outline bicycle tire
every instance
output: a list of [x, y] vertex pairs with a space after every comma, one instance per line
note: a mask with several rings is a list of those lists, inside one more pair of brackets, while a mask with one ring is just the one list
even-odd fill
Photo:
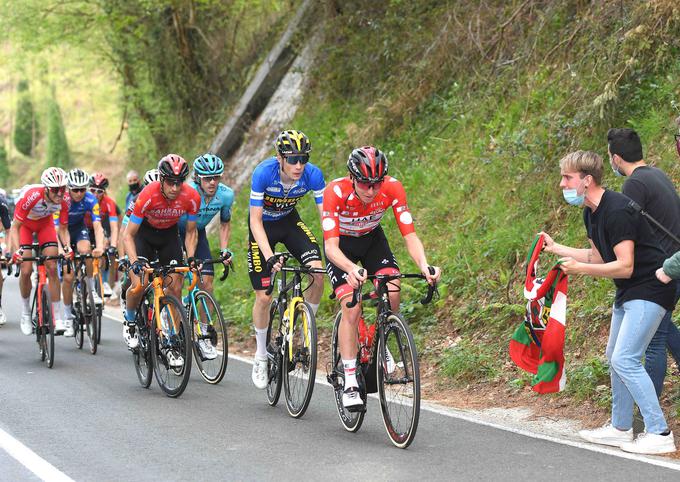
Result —
[[281, 348], [283, 341], [281, 334], [282, 324], [282, 320], [278, 308], [278, 300], [273, 300], [270, 306], [270, 312], [268, 329], [267, 334], [268, 376], [268, 383], [266, 389], [267, 399], [270, 406], [276, 406], [280, 397], [282, 385], [282, 359]]
[[43, 315], [43, 324], [41, 328], [43, 342], [44, 344], [45, 357], [44, 359], [48, 368], [52, 368], [54, 364], [54, 329], [48, 292], [43, 287], [41, 296], [41, 300]]
[[84, 320], [81, 309], [82, 305], [82, 301], [81, 288], [80, 283], [77, 283], [77, 289], [73, 291], [76, 298], [74, 305], [75, 312], [74, 314], [75, 316], [73, 320], [74, 338], [76, 345], [79, 349], [82, 349], [84, 341]]
[[81, 280], [81, 294], [82, 298], [81, 311], [83, 317], [85, 333], [87, 333], [91, 354], [96, 354], [97, 350], [97, 308], [94, 301], [92, 290], [85, 280]]
[[[218, 384], [223, 378], [226, 372], [228, 361], [228, 337], [227, 328], [219, 305], [211, 294], [203, 290], [199, 290], [193, 294], [195, 307], [199, 315], [197, 318], [191, 304], [189, 306], [192, 331], [193, 353], [197, 368], [205, 381], [211, 384]], [[209, 341], [217, 351], [217, 357], [212, 360], [203, 360], [198, 342], [200, 338]], [[202, 333], [200, 319], [207, 319], [207, 333]]]
[[[147, 299], [143, 299], [137, 312], [136, 317], [136, 328], [138, 336], [138, 346], [132, 350], [133, 357], [133, 361], [138, 379], [143, 388], [149, 388], [152, 380], [153, 367], [151, 356], [151, 342], [149, 334], [149, 316], [151, 304]], [[151, 319], [154, 319], [152, 314]]]
[[[166, 295], [160, 298], [159, 314], [167, 313], [168, 320], [177, 315], [177, 331], [169, 336], [160, 336], [156, 329], [155, 319], [152, 323], [151, 332], [152, 341], [151, 346], [152, 350], [153, 370], [157, 382], [166, 395], [173, 398], [179, 397], [186, 388], [190, 377], [192, 356], [191, 339], [191, 329], [183, 306], [178, 299], [171, 295]], [[170, 367], [164, 351], [171, 350], [183, 357], [183, 363], [181, 367]]]
[[[283, 357], [284, 392], [286, 400], [286, 405], [289, 415], [294, 418], [301, 418], [307, 409], [311, 400], [315, 384], [317, 363], [317, 330], [314, 313], [310, 305], [306, 302], [296, 303], [293, 319], [291, 323], [291, 337], [287, 342]], [[292, 361], [289, 354], [292, 347]], [[307, 329], [304, 328], [306, 318]]]
[[[378, 391], [383, 421], [385, 428], [392, 443], [399, 448], [406, 448], [411, 444], [415, 437], [418, 425], [420, 409], [420, 382], [419, 369], [416, 345], [411, 331], [403, 317], [399, 314], [392, 313], [387, 316], [378, 333], [379, 338], [377, 351], [376, 376], [378, 383]], [[398, 387], [411, 386], [404, 389]], [[389, 350], [390, 356], [386, 356]]]
[[[345, 430], [355, 433], [361, 428], [365, 415], [365, 411], [354, 412], [350, 412], [346, 410], [342, 402], [343, 389], [344, 383], [344, 371], [342, 365], [342, 361], [339, 350], [338, 339], [338, 333], [339, 327], [342, 317], [342, 313], [340, 310], [336, 315], [333, 327], [331, 346], [331, 368], [337, 377], [336, 385], [334, 387], [334, 397], [339, 418]], [[361, 365], [357, 364], [357, 377], [359, 378], [362, 372]], [[362, 395], [365, 403], [365, 395]]]

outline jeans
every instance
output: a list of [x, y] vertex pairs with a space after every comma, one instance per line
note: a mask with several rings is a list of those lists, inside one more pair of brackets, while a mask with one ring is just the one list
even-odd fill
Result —
[[647, 433], [659, 434], [667, 431], [667, 425], [651, 379], [642, 364], [642, 357], [666, 312], [664, 308], [653, 302], [642, 300], [632, 300], [623, 303], [621, 307], [613, 307], [610, 332], [606, 353], [610, 366], [612, 393], [612, 426], [625, 431], [632, 427], [633, 419], [633, 403], [637, 404], [643, 417]]
[[[674, 323], [672, 319], [672, 311], [667, 311], [648, 347], [645, 354], [645, 367], [653, 382], [657, 396], [661, 395], [667, 367], [667, 346], [678, 367], [680, 367], [680, 331]], [[680, 281], [674, 281], [676, 288], [675, 303], [677, 303], [680, 293]]]

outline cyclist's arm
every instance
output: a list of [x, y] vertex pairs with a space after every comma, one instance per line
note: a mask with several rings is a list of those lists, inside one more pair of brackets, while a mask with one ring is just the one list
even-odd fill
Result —
[[20, 243], [19, 231], [23, 223], [15, 218], [12, 223], [9, 233], [9, 240], [8, 238], [9, 246], [9, 251], [13, 253], [19, 249]]
[[227, 248], [228, 246], [230, 235], [231, 230], [231, 226], [230, 221], [225, 222], [220, 222], [220, 234], [219, 232], [220, 239], [220, 249], [222, 250]]
[[95, 236], [95, 243], [96, 247], [103, 252], [104, 246], [104, 233], [103, 228], [100, 221], [94, 221], [94, 219], [92, 223], [93, 227]]
[[250, 228], [254, 238], [257, 243], [265, 261], [272, 257], [274, 253], [271, 248], [265, 231], [262, 219], [263, 209], [261, 206], [250, 206]]
[[360, 267], [348, 259], [339, 247], [339, 237], [332, 237], [325, 240], [324, 246], [326, 257], [332, 263], [343, 271], [349, 273]]
[[61, 243], [63, 247], [70, 247], [71, 245], [70, 234], [68, 228], [68, 224], [59, 224], [58, 229], [58, 239]]
[[116, 248], [118, 244], [118, 240], [119, 232], [117, 217], [115, 219], [117, 220], [115, 220], [111, 217], [109, 217], [110, 229], [110, 243], [111, 247]]
[[422, 272], [427, 272], [428, 264], [423, 245], [416, 233], [413, 232], [403, 237], [406, 245], [407, 250], [409, 254], [415, 263]]
[[188, 258], [192, 258], [195, 254], [198, 238], [198, 232], [196, 226], [196, 220], [192, 221], [187, 221], [186, 229], [185, 242], [185, 246]]
[[134, 263], [137, 259], [136, 247], [134, 239], [139, 229], [140, 224], [133, 222], [129, 222], [126, 227], [123, 237], [123, 244], [130, 263]]

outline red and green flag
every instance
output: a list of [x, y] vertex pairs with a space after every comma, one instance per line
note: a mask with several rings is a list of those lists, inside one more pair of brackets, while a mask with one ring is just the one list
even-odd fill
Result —
[[527, 267], [524, 291], [524, 297], [528, 300], [524, 321], [518, 326], [511, 339], [509, 347], [510, 357], [516, 365], [524, 370], [534, 374], [531, 384], [533, 390], [539, 393], [550, 393], [564, 390], [566, 379], [564, 371], [564, 347], [567, 303], [568, 277], [559, 268], [559, 263], [555, 264], [543, 279], [538, 276], [538, 259], [544, 245], [543, 235], [538, 235], [535, 240], [527, 257]]

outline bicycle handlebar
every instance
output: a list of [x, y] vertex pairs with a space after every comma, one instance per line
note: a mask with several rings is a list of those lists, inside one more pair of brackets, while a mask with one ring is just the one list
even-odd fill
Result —
[[[326, 274], [326, 270], [322, 268], [317, 268], [305, 265], [299, 266], [290, 267], [285, 265], [286, 261], [292, 257], [292, 253], [284, 252], [282, 253], [275, 253], [274, 256], [278, 257], [283, 258], [283, 266], [279, 271], [283, 271], [290, 272], [308, 274]], [[272, 294], [275, 284], [275, 282], [278, 271], [270, 277], [270, 284], [264, 293], [268, 296]]]
[[[390, 281], [390, 280], [406, 278], [419, 279], [427, 279], [423, 274], [399, 274], [395, 275], [379, 274], [369, 275], [368, 274], [367, 279], [382, 280]], [[435, 293], [437, 292], [437, 283], [432, 284], [428, 284], [428, 290], [425, 296], [420, 300], [421, 304], [425, 305], [431, 302]], [[353, 295], [351, 300], [346, 305], [347, 308], [352, 308], [362, 300], [362, 286], [361, 284], [357, 289], [353, 290]], [[434, 275], [435, 271], [434, 267], [428, 265], [428, 270], [431, 275]], [[358, 271], [363, 275], [364, 270], [363, 268]]]

